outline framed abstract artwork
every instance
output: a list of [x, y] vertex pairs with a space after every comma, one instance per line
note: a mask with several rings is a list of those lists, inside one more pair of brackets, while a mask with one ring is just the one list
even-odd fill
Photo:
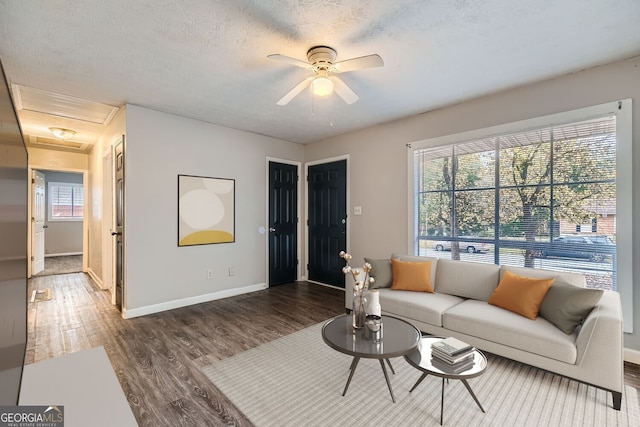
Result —
[[187, 246], [222, 243], [235, 243], [235, 179], [229, 179], [184, 175], [178, 175], [178, 246]]

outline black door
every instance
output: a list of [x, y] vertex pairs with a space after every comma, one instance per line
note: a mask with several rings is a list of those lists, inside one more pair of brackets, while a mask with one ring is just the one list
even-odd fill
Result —
[[346, 205], [346, 159], [335, 162], [310, 166], [308, 172], [308, 232], [309, 236], [308, 249], [309, 254], [308, 275], [309, 280], [341, 287], [345, 287], [345, 279], [342, 270], [344, 262], [338, 255], [341, 250], [346, 250], [346, 222], [347, 218]]
[[269, 162], [269, 286], [292, 282], [297, 279], [297, 231], [298, 217], [297, 208], [298, 204], [297, 195], [298, 170], [296, 165], [292, 165], [273, 162]]

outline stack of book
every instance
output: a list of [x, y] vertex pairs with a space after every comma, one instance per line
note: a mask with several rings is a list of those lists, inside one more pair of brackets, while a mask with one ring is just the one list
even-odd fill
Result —
[[443, 372], [452, 373], [459, 373], [467, 370], [474, 366], [474, 348], [470, 345], [452, 337], [435, 342], [431, 345], [432, 365]]

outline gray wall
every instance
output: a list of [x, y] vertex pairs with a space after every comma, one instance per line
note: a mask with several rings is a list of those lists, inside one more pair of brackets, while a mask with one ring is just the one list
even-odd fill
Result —
[[[640, 216], [640, 154], [639, 148], [640, 108], [636, 103], [640, 98], [640, 56], [629, 60], [594, 68], [555, 79], [517, 88], [456, 105], [352, 133], [305, 146], [305, 161], [313, 161], [340, 155], [350, 154], [350, 206], [363, 206], [362, 216], [351, 216], [349, 233], [351, 250], [355, 265], [361, 263], [363, 257], [387, 257], [392, 251], [407, 252], [409, 245], [408, 220], [411, 216], [408, 210], [407, 155], [406, 143], [499, 125], [628, 98], [632, 98], [635, 105], [633, 113], [634, 142], [633, 161], [635, 172], [633, 176], [633, 218]], [[633, 307], [640, 307], [640, 247], [634, 243]], [[625, 347], [640, 350], [640, 312], [634, 316], [634, 334], [625, 334]], [[633, 242], [640, 242], [640, 225], [633, 229]], [[619, 235], [626, 230], [618, 230]]]
[[[125, 271], [125, 308], [128, 313], [144, 314], [145, 307], [154, 306], [153, 310], [170, 308], [165, 303], [183, 302], [188, 304], [212, 294], [227, 295], [235, 289], [266, 285], [266, 236], [258, 232], [259, 227], [266, 227], [266, 174], [267, 156], [301, 162], [303, 158], [303, 146], [289, 142], [146, 109], [128, 104], [126, 110], [125, 185], [126, 212], [125, 217], [125, 253], [127, 265]], [[229, 243], [182, 247], [177, 247], [177, 174], [235, 179], [235, 243]], [[207, 269], [214, 269], [214, 278], [207, 279]], [[233, 277], [228, 274], [229, 266], [235, 269]]]
[[[45, 223], [48, 227], [45, 231], [45, 256], [50, 255], [74, 253], [83, 253], [83, 221], [49, 221], [48, 214], [48, 210], [45, 219]], [[49, 200], [48, 187], [49, 182], [76, 183], [83, 184], [83, 175], [79, 173], [73, 173], [50, 171], [44, 170], [45, 180], [45, 198], [47, 209]]]

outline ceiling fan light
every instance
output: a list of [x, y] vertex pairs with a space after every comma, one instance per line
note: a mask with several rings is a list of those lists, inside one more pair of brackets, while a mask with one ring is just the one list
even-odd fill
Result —
[[66, 140], [72, 138], [76, 133], [75, 131], [68, 129], [53, 127], [49, 128], [49, 129], [55, 137], [59, 139]]
[[329, 78], [324, 76], [320, 76], [315, 78], [312, 82], [312, 91], [314, 95], [321, 96], [326, 96], [330, 95], [333, 91], [334, 87], [334, 82]]

